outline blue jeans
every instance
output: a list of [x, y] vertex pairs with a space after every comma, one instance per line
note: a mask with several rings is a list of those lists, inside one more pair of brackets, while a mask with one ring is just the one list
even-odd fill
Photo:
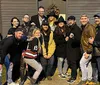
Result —
[[47, 59], [43, 57], [40, 58], [41, 64], [43, 67], [43, 69], [45, 77], [51, 76], [52, 69], [54, 62], [54, 56], [50, 57], [52, 58]]
[[68, 68], [68, 62], [66, 58], [65, 59], [61, 57], [58, 57], [58, 68], [59, 74], [66, 74], [66, 72]]
[[[6, 56], [5, 59], [4, 64], [6, 68], [6, 76], [9, 68], [10, 62], [8, 56]], [[6, 78], [7, 80], [7, 75]]]
[[6, 56], [5, 59], [4, 64], [5, 66], [7, 71], [8, 71], [10, 62], [8, 56]]

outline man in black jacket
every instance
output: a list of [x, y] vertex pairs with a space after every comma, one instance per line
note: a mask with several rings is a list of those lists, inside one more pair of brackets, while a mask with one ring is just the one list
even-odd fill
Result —
[[36, 27], [39, 28], [41, 27], [42, 23], [43, 20], [47, 18], [44, 16], [45, 10], [43, 6], [40, 6], [38, 9], [38, 14], [31, 17], [31, 21], [33, 25], [34, 23]]
[[[14, 73], [13, 72], [12, 77], [13, 81], [14, 81], [19, 78], [20, 72], [19, 68], [20, 66], [20, 62], [22, 51], [25, 50], [26, 46], [27, 46], [27, 42], [22, 39], [23, 33], [23, 29], [20, 28], [16, 29], [15, 34], [16, 35], [3, 39], [0, 43], [0, 71], [2, 74], [2, 66], [4, 63], [5, 56], [8, 54], [10, 54], [10, 61], [13, 65], [13, 69], [12, 67], [13, 70], [12, 70]], [[12, 83], [11, 81], [10, 83]], [[8, 85], [10, 85], [9, 83]]]
[[[96, 33], [95, 40], [93, 37], [89, 38], [89, 43], [92, 44], [92, 45], [94, 49], [93, 50], [93, 54], [95, 57], [97, 65], [98, 73], [98, 80], [100, 84], [100, 13], [98, 13], [94, 15], [95, 23], [97, 25], [96, 29]], [[98, 52], [98, 53], [97, 54], [97, 52]]]
[[66, 82], [71, 83], [73, 83], [76, 79], [77, 75], [77, 71], [79, 60], [81, 55], [80, 46], [81, 34], [81, 30], [76, 23], [76, 19], [75, 16], [69, 16], [67, 20], [68, 20], [67, 24], [68, 23], [69, 30], [70, 30], [67, 37], [66, 36], [67, 45], [66, 49], [67, 47], [67, 53], [66, 51], [68, 62], [68, 64], [72, 71], [71, 72], [71, 78]]

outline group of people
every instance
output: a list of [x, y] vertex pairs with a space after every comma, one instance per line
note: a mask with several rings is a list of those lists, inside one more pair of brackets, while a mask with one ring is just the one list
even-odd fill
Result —
[[[82, 78], [80, 82], [79, 81], [79, 85], [87, 84], [94, 83], [100, 83], [100, 37], [99, 39], [100, 31], [100, 13], [95, 14], [94, 16], [95, 24], [90, 24], [88, 16], [85, 14], [81, 15], [80, 19], [81, 27], [78, 26], [76, 22], [76, 17], [74, 16], [69, 16], [66, 22], [62, 16], [59, 17], [59, 16], [55, 14], [55, 11], [51, 11], [47, 16], [44, 15], [45, 11], [44, 7], [40, 6], [38, 9], [38, 14], [31, 17], [27, 14], [23, 15], [22, 22], [23, 22], [21, 25], [19, 20], [16, 16], [11, 19], [11, 27], [8, 31], [8, 33], [6, 37], [1, 41], [0, 42], [0, 78], [1, 80], [2, 74], [2, 65], [4, 64], [6, 67], [6, 83], [3, 85], [34, 85], [38, 83], [42, 80], [49, 79], [47, 80], [52, 80], [52, 76], [53, 76], [56, 70], [57, 67], [58, 71], [58, 76], [61, 78], [66, 79], [67, 75], [68, 68], [72, 69], [71, 70], [71, 77], [66, 81], [69, 83], [73, 84], [75, 81], [77, 77], [77, 71], [78, 67], [81, 70], [82, 74]], [[19, 79], [20, 77], [20, 84], [14, 82]], [[0, 85], [2, 85], [2, 82], [0, 81]]]

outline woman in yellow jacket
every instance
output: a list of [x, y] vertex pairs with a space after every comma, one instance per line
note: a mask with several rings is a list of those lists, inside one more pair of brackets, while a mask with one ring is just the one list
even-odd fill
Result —
[[45, 76], [43, 77], [49, 79], [47, 80], [52, 80], [51, 76], [52, 68], [54, 61], [54, 55], [53, 57], [56, 46], [53, 38], [53, 33], [50, 28], [48, 21], [44, 20], [46, 21], [43, 21], [41, 31], [43, 35], [43, 41], [42, 46], [43, 54], [43, 58], [42, 56], [40, 60], [43, 67], [44, 74]]

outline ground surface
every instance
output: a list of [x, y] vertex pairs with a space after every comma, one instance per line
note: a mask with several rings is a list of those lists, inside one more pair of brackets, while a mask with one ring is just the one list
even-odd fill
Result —
[[[41, 81], [39, 85], [76, 85], [80, 82], [81, 78], [78, 70], [78, 73], [77, 78], [75, 82], [76, 83], [70, 84], [67, 83], [68, 77], [65, 79], [61, 79], [58, 75], [58, 70], [56, 70], [55, 74], [53, 75], [55, 76], [53, 76], [51, 81], [46, 79], [47, 80]], [[2, 79], [4, 83], [5, 81], [5, 69], [4, 67], [3, 74], [3, 79]], [[69, 69], [68, 73], [69, 75], [71, 71]], [[98, 85], [100, 84], [96, 84], [94, 85]], [[28, 85], [28, 84], [27, 83], [27, 85]]]

